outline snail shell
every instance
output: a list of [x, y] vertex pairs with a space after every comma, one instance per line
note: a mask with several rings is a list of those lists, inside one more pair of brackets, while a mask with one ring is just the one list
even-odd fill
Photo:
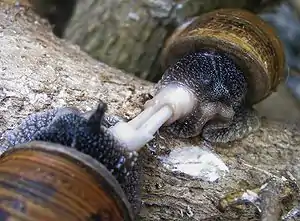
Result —
[[11, 218], [24, 217], [29, 220], [92, 220], [129, 221], [134, 220], [132, 211], [124, 193], [114, 176], [100, 163], [91, 157], [72, 148], [52, 143], [34, 141], [29, 143], [16, 146], [3, 153], [0, 158], [0, 173], [1, 177], [0, 186], [0, 209], [2, 213]]
[[179, 27], [176, 31], [167, 41], [164, 49], [162, 53], [162, 66], [165, 69], [187, 54], [193, 52], [206, 49], [224, 52], [237, 63], [243, 72], [247, 80], [248, 86], [248, 91], [246, 97], [246, 102], [251, 105], [257, 103], [271, 94], [275, 90], [277, 86], [284, 77], [285, 61], [283, 47], [281, 42], [271, 27], [257, 16], [245, 10], [237, 9], [220, 9], [202, 15], [193, 19]]

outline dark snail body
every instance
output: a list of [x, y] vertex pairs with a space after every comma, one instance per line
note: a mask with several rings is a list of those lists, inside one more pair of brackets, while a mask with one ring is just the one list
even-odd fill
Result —
[[74, 149], [90, 156], [102, 164], [113, 174], [125, 193], [135, 212], [139, 210], [140, 205], [139, 194], [139, 179], [140, 177], [137, 153], [133, 151], [127, 151], [107, 130], [103, 125], [104, 116], [106, 109], [106, 104], [101, 102], [96, 110], [87, 117], [76, 109], [68, 108], [62, 108], [34, 114], [25, 119], [19, 126], [13, 130], [6, 133], [6, 141], [3, 150], [13, 146], [31, 141], [43, 141], [60, 144]]
[[260, 118], [252, 106], [266, 98], [275, 90], [284, 77], [285, 63], [283, 47], [279, 39], [269, 25], [256, 15], [242, 9], [219, 9], [194, 18], [179, 27], [167, 40], [162, 52], [162, 66], [165, 71], [161, 79], [155, 86], [155, 92], [152, 99], [145, 102], [143, 111], [128, 122], [119, 122], [109, 128], [113, 135], [126, 146], [136, 150], [142, 147], [153, 138], [158, 129], [163, 126], [177, 137], [186, 138], [201, 135], [207, 141], [224, 143], [240, 139], [257, 130], [260, 125]]
[[241, 105], [242, 101], [244, 101], [247, 90], [247, 84], [246, 79], [242, 72], [232, 59], [228, 58], [226, 54], [214, 51], [204, 51], [194, 52], [189, 54], [180, 59], [173, 65], [166, 70], [159, 84], [158, 88], [171, 83], [179, 82], [190, 88], [195, 93], [203, 97], [203, 100], [208, 100], [212, 102], [220, 101], [224, 103], [224, 105], [236, 107]]
[[[247, 91], [247, 82], [242, 72], [233, 61], [224, 54], [213, 51], [202, 51], [198, 52], [194, 52], [183, 57], [173, 65], [166, 70], [162, 78], [157, 86], [157, 91], [169, 84], [175, 84], [179, 82], [190, 89], [197, 96], [197, 102], [192, 112], [188, 117], [177, 120], [171, 125], [168, 128], [171, 132], [181, 137], [189, 137], [199, 135], [203, 129], [204, 132], [216, 125], [203, 127], [206, 122], [201, 121], [197, 122], [200, 119], [209, 119], [218, 115], [220, 120], [224, 120], [224, 127], [229, 126], [225, 124], [230, 120], [234, 122], [236, 117], [243, 117], [241, 116], [231, 116], [231, 112], [242, 113], [244, 108], [245, 98]], [[218, 137], [220, 138], [222, 128], [219, 123], [220, 128], [214, 133], [218, 133]], [[210, 130], [209, 137], [217, 136], [217, 134], [212, 134]], [[225, 116], [230, 116], [229, 119]]]
[[69, 108], [55, 108], [57, 109], [52, 109], [42, 112], [35, 113], [30, 115], [24, 120], [20, 123], [21, 124], [12, 130], [9, 130], [5, 132], [5, 141], [1, 149], [2, 152], [8, 148], [13, 146], [31, 141], [36, 134], [41, 130], [45, 130], [52, 123], [54, 119], [65, 114], [71, 114], [69, 113], [79, 114], [79, 111], [77, 109]]
[[[180, 59], [166, 70], [162, 78], [157, 86], [157, 91], [169, 84], [182, 84], [190, 89], [197, 96], [197, 102], [191, 114], [184, 118], [178, 120], [168, 126], [167, 130], [180, 137], [187, 137], [196, 136], [202, 133], [203, 137], [210, 141], [219, 142], [227, 142], [230, 140], [241, 138], [246, 133], [254, 129], [259, 127], [260, 123], [258, 118], [251, 108], [247, 106], [246, 102], [247, 86], [247, 81], [240, 68], [236, 65], [234, 61], [228, 57], [223, 53], [212, 51], [202, 50], [204, 51], [194, 52], [189, 54]], [[232, 117], [232, 112], [236, 113]]]
[[[260, 119], [252, 106], [269, 96], [276, 88], [279, 83], [284, 77], [285, 62], [283, 48], [281, 43], [273, 30], [257, 16], [244, 10], [236, 9], [220, 9], [197, 17], [180, 27], [167, 41], [162, 55], [162, 62], [165, 72], [156, 86], [156, 94], [171, 86], [178, 85], [193, 93], [195, 101], [190, 112], [168, 125], [167, 130], [180, 137], [191, 137], [201, 134], [204, 139], [213, 142], [227, 142], [239, 139], [258, 129], [260, 125]], [[173, 89], [169, 89], [170, 97]]]

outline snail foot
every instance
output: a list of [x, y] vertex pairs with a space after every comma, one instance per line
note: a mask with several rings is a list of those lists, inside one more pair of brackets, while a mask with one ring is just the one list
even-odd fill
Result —
[[20, 124], [14, 128], [10, 130], [5, 131], [3, 134], [4, 143], [0, 148], [0, 153], [4, 152], [8, 148], [13, 146], [31, 141], [35, 134], [47, 127], [57, 118], [63, 115], [71, 113], [80, 113], [76, 108], [68, 107], [64, 107], [62, 108], [57, 108], [44, 111], [38, 112], [31, 114], [20, 122]]
[[260, 128], [261, 123], [258, 114], [254, 109], [250, 108], [244, 108], [237, 112], [233, 117], [232, 121], [224, 123], [210, 123], [206, 125], [203, 129], [202, 133], [202, 137], [206, 140], [213, 143], [225, 143], [237, 140], [239, 140], [256, 131]]
[[106, 167], [114, 176], [124, 191], [135, 213], [139, 210], [141, 203], [139, 195], [140, 189], [139, 183], [140, 171], [140, 166], [138, 160], [138, 154], [135, 152], [129, 152], [115, 140], [108, 130], [101, 126], [106, 123], [117, 119], [116, 118], [105, 114], [107, 108], [106, 104], [100, 101], [97, 108], [91, 111], [82, 114], [78, 109], [70, 107], [52, 109], [32, 114], [27, 117], [17, 126], [13, 129], [5, 132], [3, 137], [5, 142], [0, 148], [0, 154], [10, 148], [16, 145], [26, 143], [32, 141], [42, 141], [56, 143], [73, 148], [83, 153], [92, 157]]

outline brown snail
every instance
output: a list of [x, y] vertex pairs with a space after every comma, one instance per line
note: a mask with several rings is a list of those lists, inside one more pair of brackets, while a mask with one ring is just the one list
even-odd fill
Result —
[[[252, 106], [270, 95], [284, 77], [285, 62], [283, 46], [276, 34], [269, 25], [256, 15], [242, 9], [221, 9], [207, 13], [195, 18], [178, 28], [175, 32], [167, 41], [162, 54], [162, 64], [165, 70], [164, 74], [155, 87], [156, 91], [154, 97], [145, 103], [145, 110], [127, 124], [135, 130], [145, 134], [145, 140], [150, 140], [155, 131], [164, 124], [167, 130], [179, 137], [192, 137], [201, 134], [204, 139], [213, 142], [228, 142], [242, 138], [259, 128], [261, 121]], [[118, 138], [123, 136], [118, 134], [118, 123], [112, 130]]]
[[139, 172], [138, 154], [134, 151], [129, 151], [116, 140], [103, 125], [106, 104], [101, 101], [96, 110], [87, 114], [73, 108], [60, 108], [32, 114], [28, 117], [17, 127], [5, 133], [6, 140], [1, 148], [3, 152], [0, 156], [0, 217], [13, 218], [25, 218], [30, 221], [37, 220], [53, 221], [60, 220], [85, 220], [132, 221], [140, 210], [139, 186], [140, 170]]

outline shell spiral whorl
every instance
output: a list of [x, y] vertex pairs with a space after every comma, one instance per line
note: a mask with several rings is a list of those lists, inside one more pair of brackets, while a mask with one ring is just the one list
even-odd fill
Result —
[[106, 167], [88, 155], [83, 154], [75, 149], [57, 144], [47, 142], [36, 141], [16, 146], [3, 153], [0, 157], [0, 212], [2, 220], [19, 220], [20, 217], [27, 220], [46, 220], [50, 221], [63, 220], [104, 220], [117, 221], [122, 220], [130, 221], [134, 220], [131, 208], [126, 196], [117, 181], [107, 169]]
[[[105, 180], [105, 174], [110, 173], [116, 181], [114, 182], [124, 193], [127, 199], [121, 199], [130, 203], [130, 209], [129, 213], [136, 215], [140, 208], [139, 186], [140, 172], [140, 166], [138, 160], [138, 153], [129, 151], [121, 145], [107, 129], [103, 125], [104, 116], [107, 105], [101, 101], [95, 111], [87, 117], [77, 109], [71, 108], [60, 108], [43, 112], [35, 113], [26, 118], [20, 125], [12, 130], [5, 133], [6, 140], [2, 149], [8, 149], [4, 154], [12, 148], [18, 145], [22, 145], [34, 141], [41, 141], [53, 144], [59, 144], [64, 146], [65, 148], [74, 149], [82, 155], [85, 155], [98, 162], [105, 169], [98, 171], [99, 175], [103, 175]], [[59, 163], [57, 163], [56, 167], [59, 167]], [[120, 195], [119, 197], [125, 198]], [[110, 197], [116, 197], [112, 195]]]
[[279, 82], [284, 78], [285, 58], [282, 44], [271, 27], [257, 16], [245, 10], [237, 9], [220, 9], [195, 18], [188, 23], [179, 28], [167, 41], [162, 54], [162, 67], [167, 68], [188, 53], [196, 52], [200, 50], [214, 50], [226, 53], [230, 57], [239, 65], [244, 73], [248, 83], [248, 91], [246, 99], [249, 104], [253, 104], [257, 103], [268, 96], [271, 92], [275, 90]]

